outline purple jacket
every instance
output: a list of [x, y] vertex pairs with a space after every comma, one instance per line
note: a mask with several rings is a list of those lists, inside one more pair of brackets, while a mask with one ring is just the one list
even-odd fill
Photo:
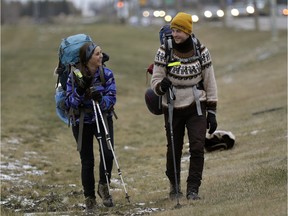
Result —
[[[104, 66], [104, 76], [106, 83], [102, 85], [100, 77], [99, 69], [98, 68], [93, 78], [91, 86], [93, 86], [103, 95], [102, 100], [100, 103], [100, 107], [103, 112], [107, 112], [108, 116], [112, 116], [112, 111], [116, 102], [116, 86], [114, 76], [112, 71]], [[84, 111], [85, 109], [84, 123], [95, 123], [95, 117], [93, 109], [93, 105], [91, 99], [87, 98], [86, 94], [82, 95], [82, 96], [78, 94], [76, 90], [77, 88], [77, 84], [74, 80], [74, 90], [72, 84], [72, 79], [71, 77], [72, 73], [70, 73], [67, 82], [67, 87], [65, 104], [69, 111], [70, 106], [76, 111], [75, 117], [76, 123], [79, 123], [79, 119], [80, 115], [76, 113], [80, 106]]]

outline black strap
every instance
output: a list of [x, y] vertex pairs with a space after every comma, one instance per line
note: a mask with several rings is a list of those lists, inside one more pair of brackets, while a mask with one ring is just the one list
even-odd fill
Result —
[[173, 51], [172, 40], [172, 36], [168, 35], [170, 36], [166, 36], [165, 41], [165, 53], [166, 63], [166, 67], [168, 67], [168, 64], [171, 62], [173, 62]]
[[85, 114], [84, 111], [82, 111], [80, 112], [79, 125], [79, 130], [77, 144], [77, 149], [80, 153], [81, 152], [82, 146], [83, 129], [84, 125], [84, 118]]
[[195, 36], [196, 35], [192, 34], [191, 37], [193, 45], [193, 48], [195, 52], [197, 58], [200, 62], [202, 68], [202, 58], [200, 49], [201, 45], [199, 41]]
[[[104, 72], [104, 67], [103, 66], [104, 65], [100, 66], [99, 71], [100, 78], [102, 86], [104, 86], [106, 83]], [[112, 112], [116, 120], [117, 118], [118, 120], [118, 117], [113, 107], [111, 111]]]
[[[69, 113], [69, 122], [68, 126], [70, 126], [70, 119], [72, 116], [72, 122], [75, 127], [76, 123], [74, 111], [75, 110], [71, 107], [70, 106]], [[72, 70], [72, 66], [70, 65], [68, 66], [69, 74], [71, 74], [72, 91], [73, 92], [74, 92], [75, 86], [74, 82], [75, 78], [74, 80], [74, 75]]]
[[102, 66], [100, 66], [99, 71], [100, 78], [102, 85], [103, 86], [104, 86], [106, 82], [104, 74], [104, 67]]

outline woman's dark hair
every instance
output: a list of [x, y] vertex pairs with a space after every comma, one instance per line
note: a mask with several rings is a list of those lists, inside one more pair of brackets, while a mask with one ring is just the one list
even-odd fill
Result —
[[87, 64], [89, 60], [93, 54], [94, 51], [97, 45], [91, 42], [87, 42], [89, 43], [85, 43], [80, 49], [79, 52], [79, 56], [80, 70], [83, 75], [87, 75], [86, 73], [88, 72], [89, 74], [89, 69], [87, 68]]

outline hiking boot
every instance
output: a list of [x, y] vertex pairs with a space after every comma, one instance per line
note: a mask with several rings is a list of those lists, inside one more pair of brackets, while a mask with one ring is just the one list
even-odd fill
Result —
[[91, 214], [96, 212], [96, 199], [92, 197], [87, 197], [85, 200], [86, 209], [86, 213], [91, 213]]
[[200, 200], [201, 199], [198, 194], [198, 193], [191, 191], [189, 192], [188, 192], [186, 196], [188, 200]]
[[98, 194], [101, 198], [103, 202], [103, 205], [107, 207], [112, 207], [114, 206], [113, 202], [112, 197], [109, 193], [108, 185], [106, 184], [100, 184], [99, 182], [98, 189], [97, 194], [98, 192]]
[[173, 200], [177, 199], [177, 194], [178, 196], [178, 198], [182, 198], [183, 196], [183, 192], [182, 194], [180, 186], [178, 186], [178, 190], [176, 190], [176, 186], [172, 184], [170, 184], [170, 188], [169, 197], [172, 201]]

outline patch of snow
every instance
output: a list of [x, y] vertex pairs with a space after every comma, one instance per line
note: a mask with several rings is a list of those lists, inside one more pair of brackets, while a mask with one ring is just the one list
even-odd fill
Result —
[[18, 160], [17, 160], [13, 162], [2, 162], [1, 160], [0, 169], [1, 169], [0, 180], [12, 181], [19, 180], [20, 177], [28, 174], [30, 175], [34, 175], [39, 176], [45, 174], [45, 171], [38, 170], [37, 167], [33, 166], [29, 164], [23, 164]]
[[142, 215], [151, 213], [156, 212], [163, 211], [163, 209], [157, 208], [143, 208], [145, 209], [138, 208], [136, 213], [131, 214], [131, 216]]
[[124, 146], [124, 150], [137, 150], [137, 148], [129, 146]]
[[20, 144], [21, 142], [22, 141], [18, 138], [11, 138], [7, 140], [7, 144]]
[[265, 132], [265, 130], [255, 130], [250, 132], [251, 135], [255, 135], [259, 133], [260, 132]]
[[136, 205], [143, 206], [146, 204], [144, 203], [136, 203]]
[[19, 178], [11, 175], [2, 174], [1, 172], [0, 176], [0, 180], [10, 181], [14, 181], [18, 179]]
[[191, 161], [190, 160], [190, 155], [186, 155], [188, 156], [184, 156], [181, 158], [181, 162]]

